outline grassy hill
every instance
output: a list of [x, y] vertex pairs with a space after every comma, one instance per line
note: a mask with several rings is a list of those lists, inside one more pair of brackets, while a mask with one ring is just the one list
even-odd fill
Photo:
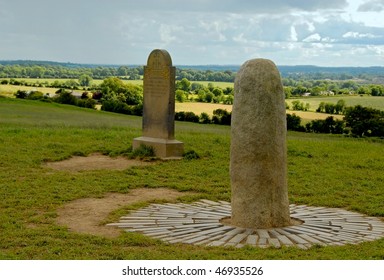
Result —
[[[241, 249], [231, 248], [210, 248], [177, 244], [171, 245], [135, 233], [122, 233], [118, 238], [109, 238], [73, 232], [55, 222], [59, 208], [76, 199], [102, 197], [110, 192], [125, 193], [138, 188], [168, 188], [183, 192], [190, 191], [194, 193], [183, 198], [182, 202], [190, 202], [203, 198], [230, 201], [229, 159], [230, 128], [226, 126], [204, 125], [189, 123], [176, 123], [176, 139], [184, 142], [186, 151], [193, 150], [200, 155], [200, 159], [175, 161], [160, 161], [148, 166], [133, 167], [125, 170], [91, 170], [76, 172], [51, 170], [43, 165], [48, 161], [57, 161], [76, 155], [86, 155], [97, 152], [114, 156], [126, 153], [134, 137], [141, 136], [141, 118], [73, 107], [64, 105], [4, 98], [0, 99], [0, 259], [384, 259], [384, 239], [357, 245], [317, 247], [304, 251], [296, 248], [266, 249], [245, 247]], [[288, 168], [289, 198], [291, 203], [343, 208], [383, 218], [384, 184], [384, 142], [380, 140], [351, 139], [340, 136], [294, 133], [288, 133]], [[107, 222], [113, 221], [131, 209], [145, 205], [141, 203], [125, 207], [110, 215]]]

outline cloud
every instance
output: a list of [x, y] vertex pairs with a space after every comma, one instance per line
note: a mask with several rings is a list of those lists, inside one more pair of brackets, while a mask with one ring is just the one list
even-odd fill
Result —
[[232, 38], [234, 42], [241, 43], [239, 44], [244, 44], [248, 43], [248, 41], [245, 37], [244, 39], [244, 33], [240, 33], [239, 35], [235, 36]]
[[370, 33], [366, 33], [362, 34], [363, 33], [348, 31], [350, 32], [345, 33], [342, 37], [345, 38], [352, 38], [356, 39], [367, 38], [371, 39], [374, 38], [379, 38], [383, 36], [374, 35]]
[[[145, 62], [150, 51], [155, 48], [167, 48], [176, 64], [239, 64], [248, 59], [256, 57], [265, 57], [275, 60], [277, 64], [318, 64], [337, 63], [344, 65], [363, 63], [375, 63], [382, 60], [378, 59], [384, 44], [384, 27], [369, 27], [363, 17], [351, 17], [349, 13], [369, 17], [370, 13], [355, 13], [359, 5], [347, 8], [348, 0], [336, 0], [332, 1], [316, 0], [301, 1], [297, 0], [197, 0], [193, 1], [179, 0], [115, 0], [111, 1], [95, 0], [69, 0], [65, 1], [51, 0], [26, 1], [22, 0], [0, 0], [0, 35], [2, 39], [0, 46], [0, 59], [35, 59], [95, 63], [140, 64]], [[364, 62], [357, 59], [351, 60], [351, 54], [364, 52]], [[376, 1], [366, 1], [359, 7], [366, 10], [369, 4], [383, 3]]]
[[176, 32], [183, 31], [183, 28], [179, 26], [161, 24], [159, 30], [161, 41], [167, 45], [177, 40], [177, 38], [175, 34], [172, 33]]
[[379, 12], [384, 11], [384, 1], [382, 0], [371, 0], [367, 2], [363, 4], [362, 4], [358, 7], [358, 11], [361, 12]]
[[280, 13], [294, 10], [299, 11], [311, 11], [335, 9], [340, 9], [347, 6], [347, 0], [335, 0], [331, 2], [322, 0], [308, 0], [304, 1], [292, 0], [271, 0], [267, 1], [263, 0], [235, 0], [197, 0], [191, 1], [169, 0], [143, 0], [132, 2], [124, 0], [116, 0], [113, 4], [123, 8], [128, 7], [133, 10], [161, 11], [202, 12], [213, 12], [242, 13]]
[[290, 39], [293, 41], [298, 41], [298, 36], [295, 26], [291, 26], [290, 31]]

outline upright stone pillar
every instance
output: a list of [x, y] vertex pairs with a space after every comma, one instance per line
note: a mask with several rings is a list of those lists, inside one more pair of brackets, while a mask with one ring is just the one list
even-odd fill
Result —
[[232, 212], [231, 223], [236, 226], [247, 228], [263, 228], [282, 227], [290, 224], [289, 206], [286, 173], [286, 118], [284, 94], [280, 75], [273, 61], [262, 59], [254, 59], [244, 63], [236, 76], [234, 102], [232, 114], [231, 127], [230, 171], [232, 195]]
[[175, 104], [175, 67], [172, 66], [172, 61], [169, 53], [165, 50], [156, 49], [152, 51], [148, 58], [147, 66], [144, 66], [144, 82], [143, 125], [142, 123], [143, 136], [133, 140], [133, 149], [137, 148], [142, 144], [153, 147], [156, 155], [161, 158], [174, 158], [181, 157], [183, 153], [183, 143], [174, 139], [174, 126]]

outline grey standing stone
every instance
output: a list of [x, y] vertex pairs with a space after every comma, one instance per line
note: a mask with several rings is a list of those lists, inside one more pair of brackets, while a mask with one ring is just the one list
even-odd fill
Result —
[[237, 74], [235, 82], [235, 96], [232, 114], [231, 131], [230, 171], [232, 194], [232, 225], [247, 228], [264, 228], [283, 227], [290, 224], [289, 206], [286, 173], [286, 118], [284, 94], [280, 75], [275, 65], [272, 61], [264, 59], [254, 59], [244, 63]]
[[154, 49], [148, 57], [147, 66], [144, 66], [144, 81], [143, 85], [144, 89], [143, 118], [143, 136], [133, 140], [133, 148], [136, 149], [142, 144], [153, 147], [155, 151], [156, 156], [163, 158], [174, 158], [181, 157], [183, 153], [183, 143], [174, 139], [174, 126], [175, 104], [175, 75], [176, 69], [172, 65], [171, 57], [166, 50]]

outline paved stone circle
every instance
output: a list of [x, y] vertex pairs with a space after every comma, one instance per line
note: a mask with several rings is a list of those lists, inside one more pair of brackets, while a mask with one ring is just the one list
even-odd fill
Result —
[[372, 241], [384, 237], [384, 223], [380, 219], [341, 209], [290, 204], [290, 217], [301, 221], [301, 224], [279, 228], [267, 229], [249, 229], [223, 224], [222, 220], [231, 216], [231, 204], [223, 201], [216, 202], [208, 200], [201, 200], [192, 204], [178, 203], [153, 204], [122, 217], [118, 223], [108, 224], [108, 226], [116, 226], [130, 232], [140, 232], [147, 236], [171, 243], [180, 243], [211, 246], [234, 246], [239, 248], [247, 245], [264, 248], [271, 247], [296, 246], [305, 250], [316, 244], [320, 246], [354, 244], [366, 241]]

